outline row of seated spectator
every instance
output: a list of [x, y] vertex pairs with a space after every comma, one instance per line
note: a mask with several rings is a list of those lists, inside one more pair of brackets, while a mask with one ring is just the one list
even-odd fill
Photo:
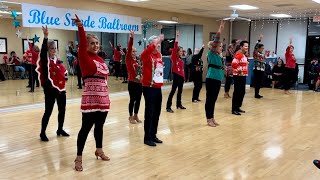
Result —
[[[17, 56], [15, 51], [13, 51], [10, 53], [10, 57], [8, 59], [7, 55], [4, 55], [3, 58], [5, 65], [6, 65], [5, 72], [9, 72], [8, 73], [11, 71], [16, 72], [20, 72], [20, 79], [24, 79], [25, 78], [25, 74], [26, 70], [25, 69], [23, 60], [22, 60]], [[11, 77], [14, 78], [16, 77]], [[7, 78], [9, 78], [8, 76]]]

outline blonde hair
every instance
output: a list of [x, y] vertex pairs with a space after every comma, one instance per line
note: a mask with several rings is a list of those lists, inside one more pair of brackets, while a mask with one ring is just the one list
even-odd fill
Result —
[[99, 41], [98, 37], [96, 35], [92, 34], [87, 34], [86, 37], [88, 41], [90, 38], [93, 38]]
[[[211, 49], [214, 42], [215, 41], [209, 41], [207, 45], [209, 49]], [[222, 45], [222, 41], [221, 43], [219, 40], [218, 45]]]

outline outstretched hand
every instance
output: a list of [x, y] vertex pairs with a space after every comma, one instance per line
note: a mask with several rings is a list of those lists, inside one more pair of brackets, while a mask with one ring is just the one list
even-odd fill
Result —
[[47, 38], [49, 33], [48, 30], [47, 26], [43, 27], [45, 26], [42, 26], [42, 30], [45, 38]]
[[[134, 31], [130, 31], [130, 38], [133, 38], [134, 36]], [[111, 43], [111, 42], [110, 41], [110, 43]]]
[[289, 40], [290, 46], [292, 44], [293, 38], [290, 38]]
[[220, 32], [224, 30], [225, 23], [226, 22], [222, 20], [220, 24], [219, 31]]
[[261, 33], [259, 37], [260, 39], [261, 41], [264, 37]]
[[75, 16], [77, 18], [72, 18], [73, 22], [74, 21], [77, 26], [78, 27], [82, 27], [83, 25], [83, 24], [80, 19], [77, 15], [76, 13]]

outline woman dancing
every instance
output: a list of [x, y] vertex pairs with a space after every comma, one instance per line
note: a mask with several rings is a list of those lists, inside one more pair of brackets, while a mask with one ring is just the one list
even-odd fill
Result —
[[202, 83], [203, 65], [202, 56], [204, 48], [204, 44], [201, 49], [200, 51], [198, 48], [195, 49], [194, 54], [192, 57], [192, 63], [193, 67], [192, 70], [194, 86], [192, 100], [192, 102], [196, 103], [202, 101], [199, 99], [199, 95], [202, 88]]
[[264, 44], [260, 44], [262, 39], [263, 39], [263, 35], [260, 35], [259, 39], [256, 44], [255, 47], [253, 54], [254, 62], [254, 80], [255, 94], [255, 98], [260, 99], [264, 97], [260, 95], [260, 90], [262, 83], [264, 79], [265, 69], [265, 57], [263, 53], [264, 48]]
[[289, 45], [286, 49], [286, 55], [285, 53], [286, 62], [285, 66], [286, 68], [286, 72], [285, 74], [286, 78], [284, 86], [285, 94], [290, 94], [289, 90], [293, 84], [296, 78], [296, 59], [293, 53], [294, 49], [294, 46], [292, 46], [292, 39], [290, 39], [290, 41]]

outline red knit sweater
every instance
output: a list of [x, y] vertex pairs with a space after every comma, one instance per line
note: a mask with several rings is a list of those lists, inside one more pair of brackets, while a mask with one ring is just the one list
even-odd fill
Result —
[[140, 65], [137, 60], [137, 59], [132, 57], [132, 53], [133, 39], [134, 38], [130, 37], [127, 50], [126, 58], [125, 58], [127, 70], [128, 72], [128, 79], [129, 81], [138, 82], [140, 83], [139, 78], [137, 78], [138, 74], [138, 69], [140, 66]]
[[172, 72], [177, 74], [183, 77], [184, 78], [185, 78], [184, 71], [184, 62], [181, 58], [181, 57], [178, 56], [178, 43], [177, 40], [174, 44], [174, 48], [172, 52], [171, 58], [172, 64]]
[[91, 53], [87, 51], [88, 42], [87, 41], [85, 32], [83, 27], [78, 27], [80, 43], [79, 44], [79, 51], [78, 55], [83, 79], [84, 77], [85, 87], [82, 96], [81, 107], [81, 111], [85, 113], [90, 112], [94, 112], [99, 111], [104, 112], [109, 110], [110, 106], [110, 101], [109, 97], [107, 81], [109, 70], [103, 59], [96, 54]]
[[159, 52], [155, 53], [153, 53], [156, 47], [154, 44], [152, 44], [142, 52], [141, 57], [142, 62], [143, 66], [142, 67], [142, 77], [141, 81], [143, 86], [158, 88], [161, 88], [163, 84], [163, 74], [164, 64], [162, 60], [162, 56]]
[[248, 76], [248, 60], [246, 56], [242, 53], [239, 50], [235, 55], [233, 60], [232, 63], [233, 71], [233, 75], [238, 76]]
[[[37, 61], [39, 57], [40, 52], [36, 52], [33, 48], [32, 44], [29, 42], [28, 41], [29, 47], [29, 52], [31, 53], [32, 61], [31, 61], [33, 65], [36, 65], [37, 63]], [[30, 58], [30, 56], [28, 53], [28, 58]]]
[[294, 47], [290, 45], [290, 46], [287, 47], [285, 56], [286, 60], [286, 67], [289, 68], [295, 68], [296, 66], [296, 60], [294, 54], [290, 52], [291, 47]]
[[120, 62], [121, 60], [121, 53], [114, 47], [112, 47], [113, 51], [113, 57], [115, 62]]

